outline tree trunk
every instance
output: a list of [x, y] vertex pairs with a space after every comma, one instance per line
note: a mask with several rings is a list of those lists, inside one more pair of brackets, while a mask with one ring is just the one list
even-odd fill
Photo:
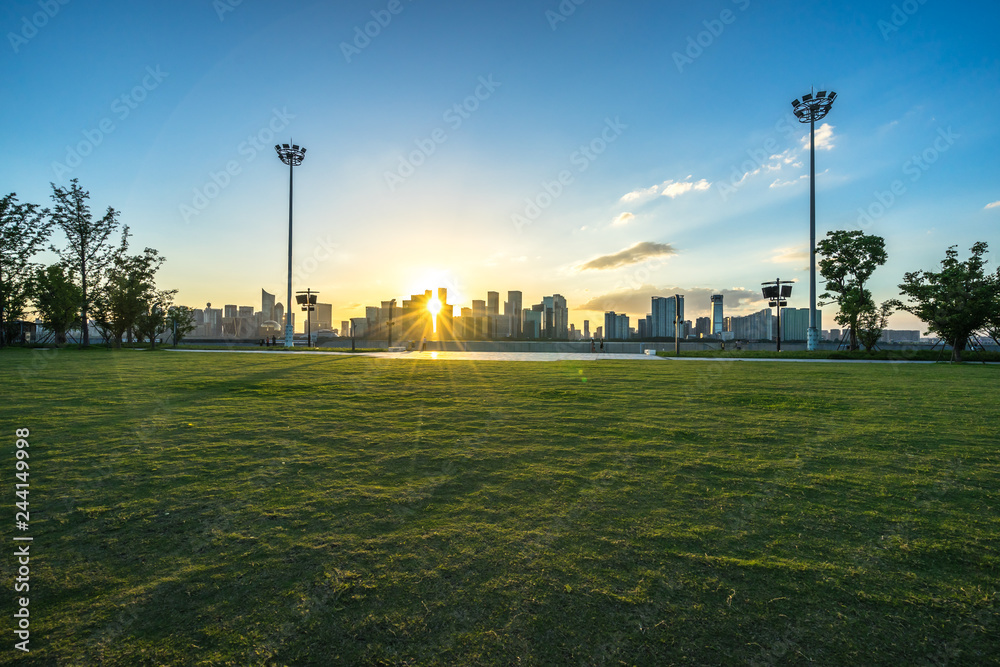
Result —
[[83, 301], [81, 311], [81, 347], [89, 347], [88, 307], [88, 297], [86, 271], [86, 261], [81, 261], [81, 292]]
[[962, 354], [967, 344], [967, 337], [960, 340], [956, 339], [955, 343], [953, 344], [952, 363], [962, 363]]

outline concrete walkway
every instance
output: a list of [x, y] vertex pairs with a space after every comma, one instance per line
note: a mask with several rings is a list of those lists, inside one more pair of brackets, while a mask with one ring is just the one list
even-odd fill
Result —
[[[585, 353], [544, 353], [444, 351], [354, 353], [322, 351], [244, 350], [190, 350], [167, 348], [172, 351], [213, 353], [228, 352], [247, 354], [292, 355], [359, 356], [388, 359], [452, 360], [477, 361], [526, 361], [533, 362], [572, 361], [658, 361], [707, 362], [751, 362], [859, 364], [924, 364], [947, 363], [947, 359], [940, 361], [913, 361], [904, 359], [884, 360], [805, 359], [799, 358], [717, 358], [695, 357], [663, 357], [641, 354]], [[1000, 362], [986, 362], [990, 365], [1000, 365]], [[966, 363], [982, 363], [974, 360], [967, 360]]]

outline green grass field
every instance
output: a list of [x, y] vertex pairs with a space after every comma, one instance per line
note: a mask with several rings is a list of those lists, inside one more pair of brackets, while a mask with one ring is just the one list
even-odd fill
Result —
[[[1000, 660], [1000, 404], [1000, 368], [977, 365], [866, 365], [651, 361], [529, 363], [412, 361], [346, 357], [220, 353], [4, 350], [0, 362], [8, 546], [0, 560], [6, 592], [4, 665], [345, 665], [998, 664]], [[31, 653], [13, 651], [14, 479], [15, 428], [31, 429]]]

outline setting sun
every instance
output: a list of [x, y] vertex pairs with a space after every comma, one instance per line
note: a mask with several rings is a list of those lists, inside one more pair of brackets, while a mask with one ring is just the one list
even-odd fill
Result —
[[442, 308], [442, 303], [438, 297], [434, 297], [427, 301], [427, 311], [432, 315], [433, 331], [436, 335], [437, 332], [437, 317]]

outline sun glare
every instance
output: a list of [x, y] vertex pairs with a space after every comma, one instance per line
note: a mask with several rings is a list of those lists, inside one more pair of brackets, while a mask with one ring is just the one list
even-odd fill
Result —
[[432, 317], [432, 330], [436, 335], [437, 331], [437, 318], [438, 314], [442, 309], [442, 304], [439, 298], [435, 296], [428, 301], [426, 306], [428, 311]]

